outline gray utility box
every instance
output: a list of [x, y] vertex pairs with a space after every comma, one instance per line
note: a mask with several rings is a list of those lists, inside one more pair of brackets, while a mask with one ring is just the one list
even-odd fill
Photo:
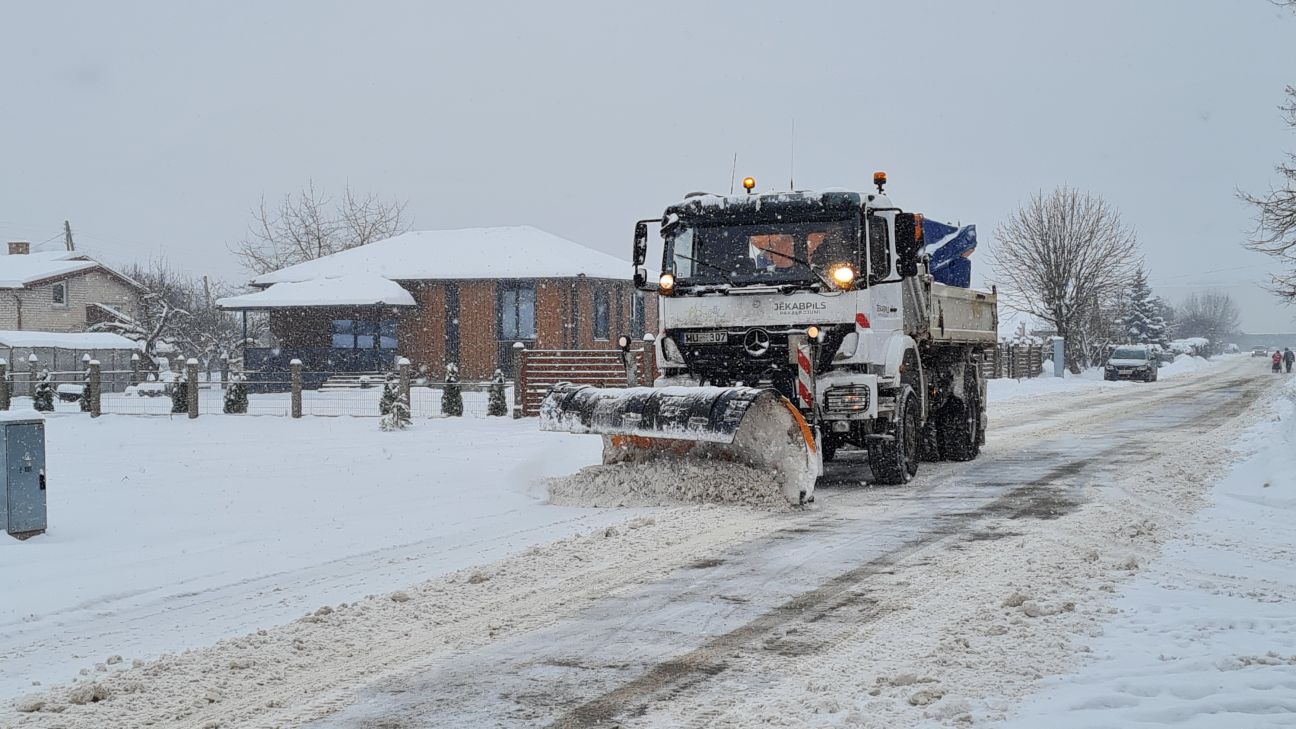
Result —
[[44, 533], [47, 527], [46, 504], [46, 470], [44, 420], [38, 417], [17, 417], [9, 413], [3, 413], [0, 422], [0, 471], [3, 475], [3, 489], [0, 493], [0, 521], [9, 535], [22, 539]]

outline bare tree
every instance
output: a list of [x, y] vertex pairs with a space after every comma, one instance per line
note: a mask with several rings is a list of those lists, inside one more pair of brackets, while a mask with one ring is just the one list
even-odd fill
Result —
[[1089, 360], [1086, 353], [1100, 344], [1097, 340], [1115, 319], [1114, 299], [1127, 287], [1140, 263], [1135, 233], [1122, 222], [1119, 213], [1101, 198], [1063, 186], [1049, 193], [1040, 192], [996, 228], [997, 245], [990, 252], [990, 264], [1003, 289], [1003, 299], [1007, 306], [1050, 323], [1068, 342], [1068, 365], [1074, 373]]
[[1210, 340], [1212, 351], [1222, 351], [1223, 343], [1239, 331], [1239, 308], [1229, 295], [1218, 291], [1208, 291], [1190, 294], [1177, 309], [1177, 334], [1182, 337], [1202, 337]]
[[[1274, 256], [1285, 269], [1271, 276], [1271, 290], [1288, 303], [1296, 303], [1296, 154], [1286, 152], [1285, 159], [1275, 167], [1281, 180], [1265, 193], [1257, 195], [1242, 193], [1241, 197], [1255, 208], [1255, 229], [1246, 247]], [[1296, 86], [1288, 85], [1285, 90], [1288, 101], [1279, 107], [1288, 126], [1296, 130]], [[1272, 4], [1296, 11], [1296, 0], [1270, 0]]]
[[391, 237], [409, 229], [404, 217], [405, 202], [383, 201], [373, 194], [358, 198], [348, 186], [337, 205], [330, 197], [318, 192], [312, 182], [298, 193], [285, 195], [272, 209], [263, 199], [253, 212], [247, 235], [232, 248], [246, 270], [257, 275]]
[[[1296, 154], [1287, 153], [1284, 161], [1275, 166], [1281, 181], [1261, 195], [1242, 194], [1242, 198], [1252, 205], [1256, 211], [1254, 232], [1246, 247], [1271, 255], [1278, 259], [1284, 270], [1271, 275], [1271, 290], [1290, 304], [1296, 302]], [[1296, 87], [1288, 85], [1286, 89], [1288, 103], [1280, 107], [1289, 126], [1296, 130]]]
[[[142, 343], [144, 352], [152, 360], [168, 349], [167, 345], [186, 357], [193, 356], [210, 362], [223, 355], [238, 359], [247, 343], [243, 341], [242, 322], [236, 314], [216, 308], [215, 301], [220, 297], [233, 294], [234, 290], [224, 282], [212, 282], [190, 277], [178, 272], [163, 259], [155, 259], [144, 265], [134, 265], [124, 272], [142, 288], [140, 312], [138, 320], [118, 320], [102, 322], [91, 327], [92, 331], [107, 331], [117, 333]], [[252, 320], [247, 339], [253, 340], [263, 332], [264, 324], [259, 320]]]

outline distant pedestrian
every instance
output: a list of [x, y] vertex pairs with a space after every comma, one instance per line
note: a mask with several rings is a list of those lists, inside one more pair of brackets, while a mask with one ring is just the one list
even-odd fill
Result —
[[1276, 349], [1271, 358], [1272, 364], [1272, 372], [1277, 373], [1281, 372], [1283, 360], [1283, 352]]
[[1296, 363], [1296, 353], [1293, 352], [1290, 347], [1284, 348], [1283, 359], [1287, 373], [1291, 373], [1294, 361]]

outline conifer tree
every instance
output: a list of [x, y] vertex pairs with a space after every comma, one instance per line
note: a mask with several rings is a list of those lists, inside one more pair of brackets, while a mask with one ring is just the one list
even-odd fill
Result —
[[1166, 324], [1159, 312], [1149, 287], [1145, 270], [1140, 266], [1136, 272], [1126, 299], [1125, 312], [1122, 318], [1122, 333], [1128, 342], [1148, 344], [1152, 343], [1161, 344], [1165, 338]]
[[247, 388], [242, 376], [235, 374], [224, 395], [223, 409], [226, 414], [246, 414], [249, 405]]
[[461, 387], [459, 383], [459, 369], [456, 363], [448, 363], [446, 367], [445, 384], [441, 401], [442, 415], [456, 417], [463, 415], [463, 403]]
[[34, 410], [44, 412], [50, 412], [54, 411], [54, 389], [50, 379], [50, 372], [46, 369], [40, 372], [38, 384], [36, 386], [33, 396], [33, 406]]
[[399, 387], [397, 379], [395, 375], [389, 373], [385, 379], [379, 405], [380, 414], [385, 416], [390, 414], [394, 405], [400, 397], [398, 391]]
[[505, 392], [505, 379], [501, 369], [496, 369], [493, 373], [489, 389], [488, 404], [487, 414], [490, 416], [504, 416], [508, 414], [508, 409]]

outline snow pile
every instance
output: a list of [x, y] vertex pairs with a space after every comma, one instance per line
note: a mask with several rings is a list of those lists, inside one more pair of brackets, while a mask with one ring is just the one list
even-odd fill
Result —
[[[789, 409], [779, 400], [763, 396], [746, 410], [731, 444], [654, 438], [638, 440], [619, 436], [604, 436], [603, 466], [587, 468], [569, 477], [549, 482], [550, 502], [574, 505], [599, 506], [653, 505], [686, 502], [733, 503], [753, 505], [800, 504], [811, 498], [818, 473], [818, 460], [808, 452], [806, 437]], [[563, 418], [550, 413], [550, 422], [559, 423]], [[568, 413], [566, 419], [574, 420], [574, 413]]]
[[1212, 366], [1218, 362], [1194, 355], [1180, 355], [1172, 362], [1161, 367], [1158, 372], [1158, 378], [1164, 378], [1175, 377], [1195, 373]]
[[1244, 437], [1240, 447], [1255, 451], [1211, 491], [1209, 504], [1180, 538], [1166, 545], [1163, 558], [1148, 565], [1115, 605], [1121, 613], [1090, 646], [1097, 660], [1074, 673], [1054, 680], [1006, 725], [1013, 728], [1123, 726], [1228, 727], [1290, 726], [1296, 707], [1296, 617], [1290, 607], [1296, 599], [1296, 554], [1291, 525], [1296, 519], [1296, 383], [1287, 382], [1269, 414]]
[[663, 456], [649, 461], [591, 466], [569, 476], [551, 478], [547, 482], [550, 503], [568, 506], [651, 506], [685, 503], [723, 503], [787, 509], [789, 502], [782, 496], [781, 487], [773, 472], [719, 459]]

